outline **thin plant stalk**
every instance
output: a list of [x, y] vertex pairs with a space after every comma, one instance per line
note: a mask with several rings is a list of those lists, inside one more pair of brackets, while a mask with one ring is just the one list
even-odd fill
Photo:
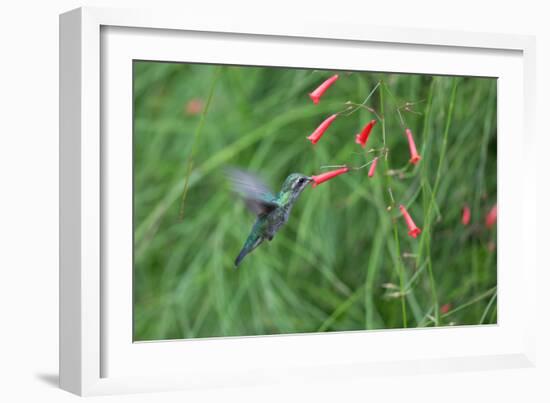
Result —
[[453, 81], [451, 94], [448, 109], [446, 122], [443, 137], [443, 142], [438, 156], [440, 156], [437, 169], [435, 182], [432, 190], [427, 213], [425, 216], [426, 222], [423, 235], [421, 239], [421, 249], [423, 244], [425, 244], [426, 253], [428, 257], [428, 270], [434, 308], [434, 318], [435, 326], [439, 326], [439, 303], [431, 259], [430, 250], [432, 221], [433, 219], [432, 212], [436, 203], [436, 195], [439, 188], [443, 163], [445, 159], [447, 148], [448, 136], [453, 114], [456, 96], [456, 91], [458, 82], [455, 77]]
[[[402, 317], [403, 327], [406, 328], [408, 327], [407, 319], [406, 298], [405, 290], [404, 269], [401, 261], [399, 237], [398, 236], [397, 225], [395, 221], [392, 222], [395, 247], [395, 256], [400, 284], [400, 293]], [[379, 92], [380, 96], [380, 107], [381, 117], [382, 135], [384, 143], [384, 149], [386, 145], [385, 141], [386, 137], [385, 133], [386, 131], [384, 105], [384, 92], [383, 90]], [[387, 188], [391, 191], [392, 177], [388, 175], [384, 175], [386, 179]], [[385, 170], [389, 172], [389, 162], [386, 153], [386, 158], [384, 158]], [[392, 199], [392, 209], [395, 204]], [[384, 89], [384, 86], [380, 88]]]
[[185, 184], [182, 192], [181, 205], [178, 219], [183, 220], [185, 203], [189, 185], [189, 180], [194, 164], [194, 159], [204, 124], [206, 116], [207, 115], [216, 86], [218, 80], [221, 72], [221, 67], [217, 66], [214, 72], [214, 76], [211, 83], [207, 100], [201, 115], [201, 117], [194, 134], [193, 142], [191, 152], [189, 156], [186, 175], [184, 179]]

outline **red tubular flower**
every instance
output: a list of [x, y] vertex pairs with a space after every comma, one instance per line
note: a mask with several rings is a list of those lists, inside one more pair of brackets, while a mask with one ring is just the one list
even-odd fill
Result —
[[406, 131], [407, 138], [408, 140], [411, 157], [410, 161], [412, 164], [416, 164], [420, 161], [421, 157], [418, 153], [416, 147], [412, 134], [411, 130], [407, 128]]
[[378, 159], [378, 157], [374, 159], [369, 169], [368, 173], [368, 177], [372, 177], [374, 174], [376, 167]]
[[309, 95], [312, 100], [314, 104], [318, 104], [320, 100], [320, 99], [324, 93], [339, 77], [337, 74], [331, 77], [325, 81], [317, 88], [312, 92]]
[[399, 207], [403, 216], [404, 217], [407, 224], [409, 230], [408, 235], [414, 238], [415, 238], [421, 233], [421, 229], [417, 227], [404, 206], [400, 205]]
[[364, 127], [361, 133], [356, 135], [355, 143], [356, 141], [356, 143], [361, 145], [361, 147], [365, 148], [368, 138], [372, 129], [377, 122], [377, 121], [373, 119]]
[[449, 312], [452, 307], [453, 306], [449, 303], [446, 303], [440, 307], [440, 312], [441, 314], [445, 314]]
[[311, 141], [312, 144], [315, 144], [320, 140], [324, 133], [336, 118], [338, 116], [337, 114], [333, 114], [322, 122], [315, 130], [311, 135], [306, 138]]
[[469, 206], [468, 205], [464, 205], [462, 212], [462, 223], [465, 227], [466, 226], [470, 223], [471, 217], [471, 211]]
[[316, 175], [312, 176], [313, 182], [311, 186], [315, 188], [318, 185], [333, 178], [337, 176], [348, 172], [350, 168], [346, 167], [345, 167], [334, 170], [318, 175]]
[[185, 106], [185, 113], [190, 116], [200, 115], [199, 114], [203, 112], [204, 106], [204, 101], [199, 98], [195, 98], [188, 101]]
[[497, 220], [497, 205], [494, 205], [488, 213], [487, 213], [485, 221], [485, 224], [487, 228], [492, 228], [496, 222]]

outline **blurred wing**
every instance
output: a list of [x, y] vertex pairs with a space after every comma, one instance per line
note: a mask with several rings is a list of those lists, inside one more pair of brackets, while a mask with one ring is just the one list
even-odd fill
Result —
[[227, 175], [232, 184], [233, 190], [243, 198], [248, 208], [257, 215], [267, 214], [279, 206], [272, 192], [264, 182], [258, 177], [252, 173], [232, 168], [227, 170]]

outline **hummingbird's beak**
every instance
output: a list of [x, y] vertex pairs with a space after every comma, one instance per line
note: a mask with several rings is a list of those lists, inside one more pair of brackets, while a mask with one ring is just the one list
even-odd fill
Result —
[[313, 180], [313, 178], [311, 177], [307, 177], [307, 181], [310, 182], [314, 181]]

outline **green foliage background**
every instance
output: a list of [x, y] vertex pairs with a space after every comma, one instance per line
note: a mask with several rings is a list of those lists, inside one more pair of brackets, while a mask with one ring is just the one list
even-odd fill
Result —
[[[312, 332], [496, 323], [496, 227], [485, 229], [484, 216], [496, 202], [496, 79], [351, 72], [339, 72], [340, 78], [315, 107], [307, 94], [335, 72], [299, 69], [218, 66], [135, 61], [134, 70], [134, 339], [143, 340]], [[361, 103], [378, 82], [382, 83], [367, 104], [385, 118], [374, 127], [367, 148], [382, 148], [384, 136], [389, 150], [387, 162], [380, 161], [375, 177], [369, 180], [366, 169], [343, 175], [314, 189], [306, 189], [293, 210], [290, 219], [272, 241], [256, 249], [236, 271], [232, 265], [255, 219], [231, 192], [222, 170], [228, 165], [255, 171], [277, 190], [289, 173], [319, 174], [321, 165], [341, 164], [360, 165], [367, 160], [353, 138], [374, 115], [363, 107], [349, 116], [339, 116], [315, 148], [305, 139], [327, 115], [344, 109], [346, 101]], [[413, 132], [422, 160], [416, 167], [410, 165], [407, 142], [395, 108], [411, 101], [413, 113], [402, 110], [404, 119]], [[410, 238], [397, 206], [404, 203], [423, 232], [418, 239]], [[211, 88], [214, 92], [201, 129], [196, 133], [202, 115], [185, 112], [190, 99], [206, 102]], [[188, 160], [197, 133], [196, 151], [182, 221], [179, 216]], [[461, 209], [466, 202], [472, 209], [472, 223], [466, 227], [461, 224]], [[390, 187], [396, 204], [391, 203]]]

